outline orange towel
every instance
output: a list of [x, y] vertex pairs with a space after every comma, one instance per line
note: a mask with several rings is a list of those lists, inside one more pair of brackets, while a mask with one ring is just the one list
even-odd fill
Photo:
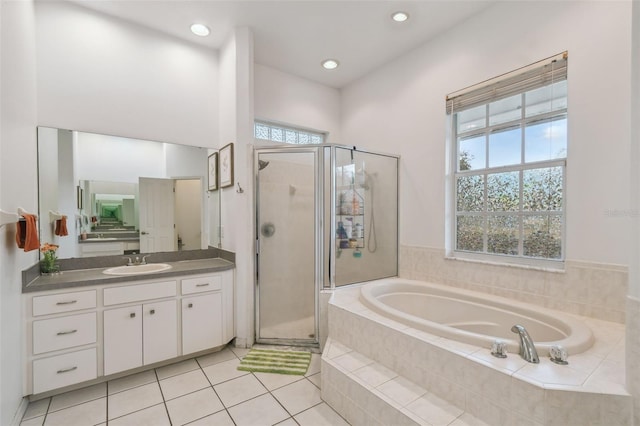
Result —
[[55, 223], [55, 229], [54, 234], [58, 236], [67, 236], [68, 234], [67, 226], [66, 221], [67, 223], [67, 217], [62, 215], [61, 219], [57, 219]]
[[29, 214], [23, 214], [24, 221], [20, 220], [17, 224], [16, 241], [19, 248], [23, 248], [25, 252], [39, 249], [40, 244], [39, 242], [36, 221], [37, 216]]

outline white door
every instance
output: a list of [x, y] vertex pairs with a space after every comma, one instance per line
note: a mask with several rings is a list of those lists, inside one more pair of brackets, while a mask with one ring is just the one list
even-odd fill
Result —
[[171, 251], [176, 250], [176, 242], [174, 236], [174, 179], [139, 178], [140, 207], [139, 211], [140, 233], [140, 249], [141, 253], [147, 253]]
[[104, 311], [104, 374], [107, 375], [141, 366], [143, 361], [142, 356], [142, 306], [135, 306], [113, 309]]
[[183, 355], [218, 346], [223, 343], [222, 334], [223, 325], [222, 318], [222, 294], [219, 292], [210, 294], [186, 298], [182, 298], [182, 335]]
[[178, 357], [177, 348], [177, 303], [174, 299], [161, 302], [143, 304], [143, 360], [145, 365], [171, 358]]

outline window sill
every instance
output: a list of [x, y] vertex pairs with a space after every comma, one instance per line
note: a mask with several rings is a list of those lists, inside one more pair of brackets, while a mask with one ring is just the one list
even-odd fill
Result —
[[459, 261], [478, 264], [503, 267], [506, 267], [518, 269], [538, 271], [554, 273], [565, 273], [565, 261], [548, 261], [558, 265], [556, 267], [552, 266], [519, 263], [513, 262], [502, 262], [481, 258], [474, 258], [454, 253], [452, 254], [445, 255], [445, 260], [452, 261]]

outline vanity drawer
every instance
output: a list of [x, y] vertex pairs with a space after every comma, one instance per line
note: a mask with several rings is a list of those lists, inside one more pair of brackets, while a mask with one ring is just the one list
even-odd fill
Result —
[[97, 358], [96, 347], [84, 350], [33, 361], [33, 393], [36, 394], [58, 388], [97, 378]]
[[96, 312], [90, 313], [36, 321], [33, 322], [33, 354], [39, 354], [56, 350], [64, 349], [96, 342]]
[[109, 288], [104, 290], [104, 306], [127, 303], [176, 296], [176, 292], [177, 280], [172, 281], [157, 282], [145, 284], [131, 285], [121, 287]]
[[33, 297], [32, 303], [33, 311], [33, 316], [38, 316], [94, 308], [96, 307], [96, 290], [76, 292]]
[[222, 275], [210, 275], [212, 276], [207, 276], [185, 279], [181, 281], [183, 295], [197, 293], [212, 291], [221, 290], [222, 286]]

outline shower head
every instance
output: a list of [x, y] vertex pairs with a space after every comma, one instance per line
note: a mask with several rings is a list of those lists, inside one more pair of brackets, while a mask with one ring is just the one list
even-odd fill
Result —
[[269, 165], [269, 161], [259, 160], [258, 161], [258, 169], [259, 171], [264, 169], [265, 168]]

